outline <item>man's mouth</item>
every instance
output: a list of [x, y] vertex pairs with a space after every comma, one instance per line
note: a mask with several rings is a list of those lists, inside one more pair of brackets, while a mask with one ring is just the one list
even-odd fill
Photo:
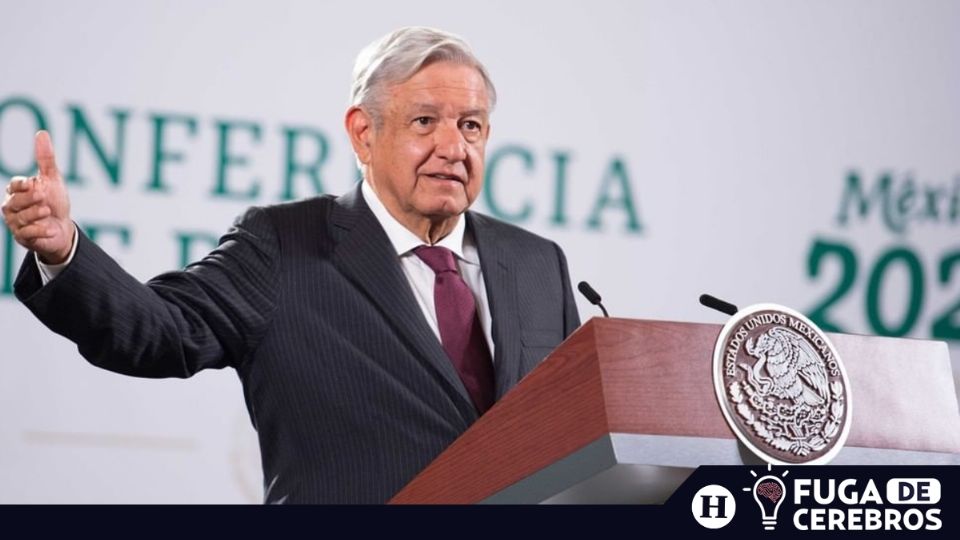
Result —
[[427, 173], [424, 175], [436, 179], [454, 181], [458, 182], [462, 184], [466, 182], [464, 180], [460, 175], [441, 173]]

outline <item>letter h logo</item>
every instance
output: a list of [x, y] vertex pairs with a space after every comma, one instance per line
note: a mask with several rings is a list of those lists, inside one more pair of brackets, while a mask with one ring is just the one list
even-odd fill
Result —
[[700, 489], [695, 495], [692, 501], [691, 508], [693, 516], [700, 525], [709, 529], [718, 529], [728, 524], [734, 516], [736, 511], [736, 501], [731, 492], [722, 486], [716, 485], [709, 485]]
[[[700, 496], [702, 500], [701, 507], [702, 513], [700, 517], [705, 518], [717, 518], [724, 519], [726, 518], [726, 514], [725, 510], [727, 497], [722, 495], [709, 495], [705, 494]], [[717, 510], [714, 516], [713, 510]]]

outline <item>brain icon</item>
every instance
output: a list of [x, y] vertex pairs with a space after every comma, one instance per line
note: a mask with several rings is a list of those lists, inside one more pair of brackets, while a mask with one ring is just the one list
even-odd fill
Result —
[[757, 487], [757, 494], [770, 500], [771, 502], [775, 503], [783, 496], [783, 491], [781, 487], [778, 483], [770, 481], [760, 483]]

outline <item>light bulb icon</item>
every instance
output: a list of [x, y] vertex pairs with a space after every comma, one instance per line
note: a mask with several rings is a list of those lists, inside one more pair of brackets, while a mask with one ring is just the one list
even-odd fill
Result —
[[767, 475], [759, 478], [755, 483], [752, 490], [754, 498], [761, 510], [762, 518], [762, 523], [765, 530], [774, 530], [776, 525], [777, 515], [779, 509], [785, 497], [785, 484], [781, 479], [773, 475]]

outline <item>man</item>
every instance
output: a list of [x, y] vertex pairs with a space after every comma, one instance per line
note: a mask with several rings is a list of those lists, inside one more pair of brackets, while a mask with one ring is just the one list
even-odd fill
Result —
[[3, 206], [4, 219], [17, 241], [32, 251], [24, 262], [14, 288], [19, 299], [52, 330], [76, 342], [83, 357], [101, 368], [142, 377], [187, 377], [205, 368], [235, 367], [241, 379], [248, 410], [261, 444], [266, 502], [386, 502], [580, 324], [562, 251], [553, 242], [467, 210], [480, 192], [495, 93], [486, 71], [459, 37], [427, 28], [404, 28], [372, 44], [359, 55], [354, 75], [353, 101], [344, 121], [364, 179], [353, 192], [249, 210], [222, 239], [218, 248], [183, 271], [165, 273], [141, 285], [80, 232], [70, 218], [68, 198], [47, 133], [38, 133], [35, 144], [38, 177], [13, 179]]

